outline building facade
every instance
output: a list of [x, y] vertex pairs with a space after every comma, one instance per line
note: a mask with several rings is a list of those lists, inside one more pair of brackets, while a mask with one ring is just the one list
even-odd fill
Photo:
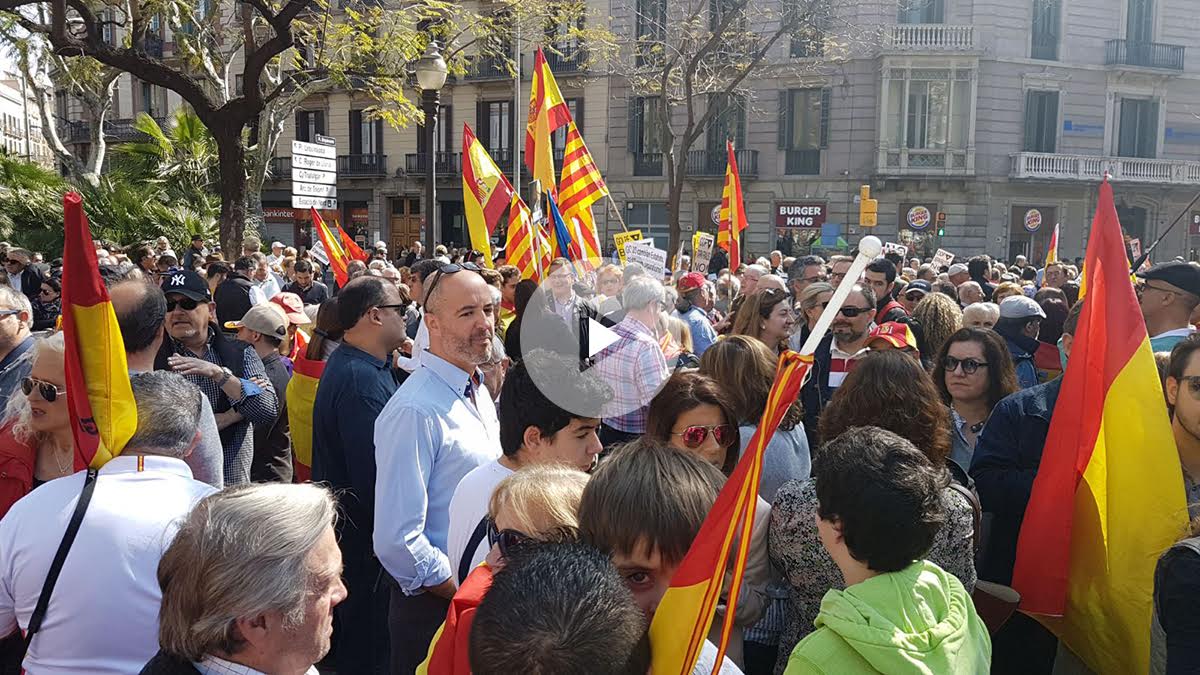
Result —
[[27, 92], [18, 78], [0, 73], [0, 150], [8, 155], [21, 158], [48, 168], [53, 167], [54, 160], [41, 130], [41, 123], [34, 102], [27, 96]]

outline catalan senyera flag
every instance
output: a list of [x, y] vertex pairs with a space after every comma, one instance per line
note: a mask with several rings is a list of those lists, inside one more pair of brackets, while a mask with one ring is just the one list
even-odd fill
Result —
[[740, 233], [748, 226], [740, 178], [733, 145], [731, 141], [727, 141], [728, 160], [724, 186], [719, 214], [719, 224], [717, 244], [728, 252], [730, 273], [735, 273], [740, 265]]
[[464, 209], [472, 248], [484, 254], [484, 262], [487, 267], [492, 268], [492, 258], [489, 239], [498, 221], [509, 206], [514, 190], [511, 184], [475, 136], [469, 125], [464, 123], [462, 176], [464, 197]]
[[294, 360], [292, 377], [286, 389], [286, 400], [288, 408], [288, 418], [293, 455], [294, 482], [305, 482], [311, 480], [313, 440], [313, 411], [317, 389], [325, 365], [324, 361], [311, 361], [301, 354]]
[[540, 181], [543, 191], [549, 193], [555, 192], [555, 176], [553, 163], [551, 134], [571, 121], [569, 109], [545, 58], [541, 47], [536, 50], [530, 94], [530, 102], [525, 144], [525, 163], [533, 179]]
[[340, 287], [345, 286], [348, 281], [347, 265], [350, 261], [348, 255], [343, 248], [339, 237], [335, 238], [315, 208], [309, 207], [313, 224], [326, 255], [329, 260], [329, 265], [334, 274], [336, 283]]
[[533, 226], [528, 208], [519, 195], [514, 193], [511, 198], [505, 250], [507, 263], [518, 268], [522, 279], [530, 279], [540, 283], [541, 273], [538, 264], [539, 247], [535, 238]]
[[[791, 403], [796, 399], [802, 382], [812, 363], [812, 357], [786, 351], [781, 358], [761, 421], [734, 471], [723, 487], [658, 606], [650, 627], [652, 654], [652, 672], [656, 675], [687, 675], [691, 673], [708, 634], [721, 593], [731, 550], [735, 556], [726, 606], [736, 607], [749, 549], [765, 449]], [[727, 611], [715, 662], [718, 666], [722, 663], [735, 613]]]
[[1158, 556], [1184, 533], [1188, 517], [1183, 476], [1144, 322], [1130, 277], [1111, 185], [1102, 183], [1086, 255], [1087, 293], [1019, 537], [1012, 585], [1021, 595], [1021, 609], [1038, 617], [1093, 670], [1099, 673], [1144, 673], [1148, 671], [1154, 570]]
[[123, 339], [107, 289], [99, 273], [93, 242], [79, 193], [69, 192], [64, 197], [64, 235], [62, 302], [62, 327], [65, 345], [65, 373], [68, 409], [75, 446], [75, 469], [99, 468], [121, 452], [136, 430], [138, 422], [137, 407], [132, 391]]
[[341, 226], [335, 219], [335, 224], [343, 250], [351, 260], [369, 261], [370, 255], [363, 251]]
[[561, 179], [559, 183], [558, 203], [564, 218], [577, 224], [584, 256], [597, 259], [601, 254], [599, 239], [591, 209], [592, 204], [610, 193], [574, 121], [568, 121]]

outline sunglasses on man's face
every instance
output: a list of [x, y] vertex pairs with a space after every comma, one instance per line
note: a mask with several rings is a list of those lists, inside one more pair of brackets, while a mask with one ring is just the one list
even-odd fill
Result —
[[680, 436], [685, 446], [691, 449], [697, 449], [704, 443], [710, 433], [718, 445], [722, 447], [727, 447], [733, 442], [733, 427], [727, 424], [709, 426], [699, 425], [689, 426], [681, 432], [671, 432], [672, 435]]
[[844, 306], [839, 309], [839, 314], [848, 318], [854, 318], [864, 313], [873, 312], [874, 308], [866, 308], [850, 306]]
[[499, 530], [492, 519], [488, 517], [487, 526], [487, 533], [489, 545], [498, 547], [501, 557], [507, 557], [511, 549], [524, 543], [530, 541], [531, 538], [527, 535], [516, 530], [510, 529]]
[[26, 396], [30, 396], [36, 387], [42, 399], [49, 403], [55, 402], [58, 396], [66, 394], [66, 389], [58, 387], [51, 383], [35, 379], [31, 377], [25, 377], [21, 383], [21, 389]]
[[190, 311], [194, 310], [200, 305], [199, 301], [185, 297], [173, 300], [169, 298], [166, 303], [166, 308], [168, 312], [174, 311], [177, 307], [181, 308], [185, 311]]
[[6, 265], [22, 264], [22, 261], [15, 259], [8, 259], [4, 261]]

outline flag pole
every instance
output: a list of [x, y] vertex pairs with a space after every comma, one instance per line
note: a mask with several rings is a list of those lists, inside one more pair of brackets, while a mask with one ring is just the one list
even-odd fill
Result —
[[606, 196], [612, 212], [621, 226], [623, 231], [627, 232], [628, 228], [625, 223], [615, 202], [611, 195], [611, 191]]

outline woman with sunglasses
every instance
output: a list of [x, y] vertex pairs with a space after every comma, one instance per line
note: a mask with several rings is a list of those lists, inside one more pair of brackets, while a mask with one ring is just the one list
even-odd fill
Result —
[[33, 312], [33, 321], [32, 330], [37, 331], [54, 329], [61, 313], [61, 285], [58, 279], [49, 277], [42, 281], [38, 295], [32, 304]]
[[747, 296], [742, 306], [738, 308], [730, 335], [745, 335], [758, 339], [777, 355], [787, 347], [787, 341], [791, 336], [794, 324], [793, 312], [787, 292], [776, 288], [769, 288]]
[[826, 282], [814, 282], [805, 287], [797, 299], [797, 309], [799, 316], [799, 329], [793, 335], [789, 343], [791, 349], [798, 351], [808, 337], [820, 316], [828, 305], [835, 289], [832, 285]]
[[1014, 366], [1003, 339], [991, 330], [976, 328], [963, 328], [949, 337], [938, 355], [933, 372], [933, 380], [950, 412], [952, 448], [950, 458], [954, 465], [951, 470], [962, 484], [970, 465], [976, 442], [992, 410], [999, 400], [1019, 389]]
[[[738, 423], [730, 401], [713, 379], [694, 371], [682, 371], [674, 374], [651, 401], [648, 410], [644, 441], [668, 445], [698, 457], [718, 468], [727, 477], [733, 472], [740, 455], [741, 444]], [[767, 587], [771, 576], [766, 541], [770, 504], [759, 496], [751, 536], [751, 545], [742, 592], [734, 618], [734, 631], [731, 636], [728, 658], [740, 667], [744, 665], [742, 630], [754, 625], [763, 615], [768, 603]], [[719, 637], [727, 598], [723, 594], [709, 639]], [[720, 339], [713, 347], [725, 341]]]
[[[873, 352], [861, 360], [837, 390], [821, 417], [821, 438], [832, 440], [850, 428], [872, 426], [896, 433], [924, 452], [934, 466], [946, 466], [950, 449], [949, 416], [928, 373], [911, 357], [899, 351]], [[780, 647], [780, 656], [785, 660], [798, 641], [811, 633], [825, 593], [832, 589], [845, 589], [845, 579], [821, 542], [816, 525], [817, 497], [813, 480], [791, 482], [781, 488], [773, 504], [769, 538], [771, 559], [790, 585], [794, 614], [788, 617]], [[952, 483], [947, 470], [941, 499], [946, 518], [925, 558], [957, 577], [970, 594], [976, 583], [973, 540], [975, 511], [970, 500]]]
[[74, 473], [74, 444], [65, 394], [64, 341], [61, 332], [48, 337], [38, 339], [32, 351], [32, 368], [29, 376], [21, 381], [21, 393], [10, 397], [3, 424], [0, 428], [0, 518], [23, 496], [42, 483]]

